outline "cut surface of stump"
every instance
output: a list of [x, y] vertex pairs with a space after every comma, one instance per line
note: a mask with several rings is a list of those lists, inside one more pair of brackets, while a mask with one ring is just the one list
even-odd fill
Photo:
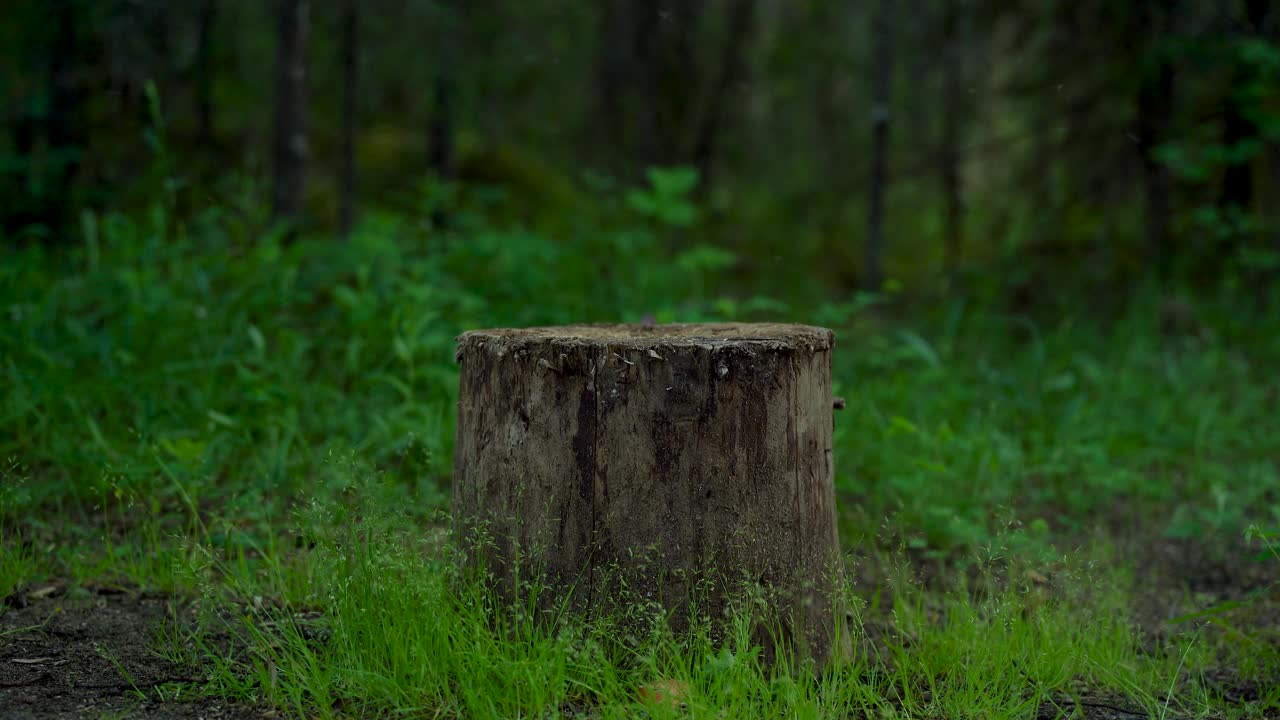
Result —
[[[834, 502], [832, 455], [831, 331], [820, 327], [774, 324], [678, 324], [670, 325], [594, 325], [470, 331], [459, 337], [457, 354], [461, 371], [453, 493], [455, 526], [473, 564], [481, 561], [507, 591], [536, 578], [547, 601], [583, 608], [617, 603], [656, 603], [669, 612], [678, 629], [688, 624], [689, 600], [697, 595], [699, 612], [718, 622], [739, 583], [760, 587], [778, 598], [782, 629], [799, 656], [825, 662], [839, 633], [832, 591], [839, 579], [839, 553]], [[772, 639], [759, 637], [769, 653]]]

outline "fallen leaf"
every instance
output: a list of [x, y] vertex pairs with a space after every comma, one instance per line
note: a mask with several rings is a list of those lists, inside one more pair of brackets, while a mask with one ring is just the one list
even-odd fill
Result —
[[640, 687], [638, 694], [639, 700], [646, 704], [660, 704], [681, 705], [688, 692], [688, 685], [680, 681], [666, 678], [662, 678]]

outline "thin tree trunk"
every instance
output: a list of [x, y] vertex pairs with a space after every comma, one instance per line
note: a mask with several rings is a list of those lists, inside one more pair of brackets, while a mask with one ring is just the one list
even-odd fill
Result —
[[307, 156], [308, 152], [306, 133], [307, 109], [305, 56], [309, 26], [309, 0], [277, 0], [276, 7], [277, 15], [276, 82], [275, 114], [273, 148], [274, 162], [274, 185], [273, 210], [276, 220], [290, 223], [296, 227], [301, 218]]
[[[1270, 169], [1273, 197], [1280, 194], [1280, 146], [1272, 146], [1270, 154]], [[1276, 208], [1280, 208], [1280, 203], [1273, 203], [1272, 206], [1270, 250], [1280, 260], [1280, 218], [1276, 214]], [[1280, 266], [1273, 267], [1269, 275], [1269, 285], [1273, 291], [1280, 290]]]
[[872, 159], [869, 186], [868, 230], [864, 255], [864, 285], [872, 292], [880, 291], [883, 283], [883, 269], [882, 265], [884, 201], [888, 182], [887, 156], [890, 133], [890, 110], [893, 51], [893, 0], [879, 0], [873, 31], [874, 55], [872, 63], [873, 73], [872, 83], [874, 96], [872, 114]]
[[945, 206], [944, 229], [944, 270], [948, 278], [954, 278], [957, 272], [963, 245], [964, 216], [962, 179], [961, 170], [962, 119], [964, 114], [964, 46], [961, 28], [959, 0], [945, 0], [943, 23], [945, 54], [943, 78], [942, 145], [940, 174]]
[[[1272, 184], [1272, 202], [1268, 204], [1272, 211], [1271, 224], [1271, 250], [1280, 259], [1280, 208], [1280, 140], [1273, 138], [1269, 150], [1270, 168]], [[1272, 7], [1268, 16], [1263, 18], [1263, 36], [1273, 48], [1280, 44], [1280, 10]], [[1270, 283], [1273, 289], [1280, 289], [1280, 266], [1275, 266], [1271, 272]]]
[[449, 180], [456, 176], [456, 160], [454, 148], [456, 101], [456, 87], [454, 75], [459, 59], [460, 34], [465, 31], [462, 13], [464, 4], [456, 0], [451, 0], [442, 4], [441, 9], [444, 14], [438, 27], [439, 38], [436, 64], [432, 88], [432, 111], [428, 129], [429, 164], [440, 179]]
[[693, 148], [693, 161], [700, 174], [700, 191], [704, 194], [708, 193], [712, 185], [715, 156], [726, 105], [736, 86], [742, 82], [746, 72], [744, 55], [746, 45], [750, 42], [755, 22], [756, 0], [733, 0], [729, 10], [728, 26], [720, 60], [718, 75], [713, 82], [703, 109]]
[[[1246, 7], [1252, 31], [1257, 38], [1275, 47], [1280, 37], [1280, 12], [1270, 0], [1247, 0]], [[1280, 268], [1274, 267], [1268, 271], [1261, 272], [1255, 281], [1255, 286], [1259, 304], [1265, 306], [1268, 301], [1275, 298], [1275, 291], [1280, 285]], [[1273, 223], [1270, 238], [1257, 238], [1264, 248], [1268, 246], [1274, 252], [1280, 254], [1280, 227], [1276, 226], [1275, 203], [1269, 203], [1262, 221]], [[1280, 149], [1273, 140], [1267, 152], [1263, 153], [1264, 162], [1269, 161], [1272, 178], [1272, 196], [1280, 187]]]
[[[1247, 116], [1240, 106], [1243, 100], [1238, 90], [1254, 80], [1251, 76], [1252, 70], [1237, 62], [1232, 79], [1232, 92], [1227, 100], [1224, 114], [1221, 143], [1229, 149], [1256, 137], [1259, 131], [1253, 120]], [[1233, 209], [1247, 213], [1252, 209], [1254, 194], [1253, 169], [1251, 161], [1246, 160], [1229, 163], [1225, 169], [1220, 198], [1221, 206], [1225, 209]], [[1266, 23], [1269, 7], [1269, 0], [1247, 0], [1245, 4], [1247, 25], [1240, 40], [1261, 37]]]
[[429, 130], [430, 155], [429, 162], [431, 167], [441, 179], [449, 180], [456, 176], [456, 161], [453, 144], [453, 117], [455, 100], [453, 84], [447, 72], [439, 72], [433, 82], [433, 110]]
[[213, 59], [213, 37], [217, 16], [217, 0], [203, 0], [198, 22], [196, 82], [197, 104], [197, 144], [206, 149], [211, 149], [215, 143], [214, 110], [212, 95], [213, 75], [215, 70]]
[[630, 13], [633, 31], [633, 68], [638, 81], [642, 111], [637, 156], [647, 165], [670, 165], [689, 161], [698, 121], [696, 101], [699, 73], [698, 59], [694, 49], [703, 9], [703, 3], [684, 0], [632, 0]]
[[605, 161], [611, 165], [616, 158], [627, 157], [627, 124], [623, 108], [624, 98], [630, 84], [629, 49], [632, 43], [629, 37], [626, 8], [622, 6], [623, 0], [602, 0], [599, 8], [598, 45], [595, 78], [596, 111], [594, 121], [594, 132], [602, 146]]
[[[142, 68], [143, 77], [154, 84], [158, 96], [162, 102], [170, 98], [174, 84], [172, 61], [174, 56], [171, 10], [176, 4], [159, 2], [140, 8], [142, 13], [141, 33], [150, 43], [150, 52]], [[151, 122], [149, 102], [143, 105], [143, 121], [147, 123]]]
[[357, 176], [356, 146], [359, 79], [359, 11], [358, 0], [343, 0], [341, 26], [341, 56], [343, 91], [340, 151], [340, 179], [339, 230], [342, 237], [348, 237], [354, 225], [356, 208]]
[[662, 141], [662, 120], [666, 112], [660, 105], [661, 93], [657, 80], [661, 45], [659, 41], [661, 27], [658, 21], [659, 10], [652, 6], [653, 0], [630, 0], [629, 24], [632, 29], [631, 40], [632, 44], [630, 69], [636, 80], [635, 84], [639, 97], [639, 107], [634, 144], [630, 149], [642, 167], [657, 163]]
[[1152, 70], [1144, 75], [1140, 83], [1137, 106], [1138, 122], [1138, 145], [1143, 165], [1147, 244], [1149, 256], [1163, 275], [1168, 273], [1173, 254], [1169, 236], [1171, 178], [1168, 170], [1155, 156], [1155, 151], [1168, 137], [1169, 118], [1173, 109], [1173, 69], [1160, 43], [1169, 26], [1168, 3], [1157, 0], [1144, 0], [1143, 23], [1156, 37], [1158, 56]]
[[698, 129], [698, 92], [701, 82], [702, 72], [695, 48], [699, 35], [704, 4], [687, 0], [674, 0], [665, 4], [666, 10], [659, 18], [660, 34], [666, 40], [658, 69], [659, 91], [667, 109], [663, 124], [663, 140], [659, 152], [658, 161], [664, 164], [684, 164], [691, 160], [694, 136]]
[[861, 184], [851, 178], [850, 145], [846, 84], [849, 80], [849, 70], [842, 54], [835, 48], [844, 42], [852, 13], [845, 2], [837, 10], [832, 2], [824, 0], [808, 4], [803, 24], [791, 32], [811, 35], [822, 39], [811, 56], [815, 67], [813, 84], [815, 155], [813, 162], [817, 170], [811, 187], [814, 194], [812, 205], [817, 219], [824, 232], [834, 235], [843, 231], [843, 196], [851, 192], [850, 184]]
[[[1219, 204], [1225, 209], [1233, 209], [1247, 212], [1252, 207], [1253, 189], [1252, 164], [1246, 160], [1230, 162], [1224, 171]], [[1227, 99], [1223, 120], [1222, 133], [1222, 145], [1230, 150], [1253, 136], [1253, 125], [1240, 110], [1238, 100], [1234, 95]], [[1237, 86], [1245, 81], [1238, 70], [1232, 85]]]
[[49, 103], [45, 117], [45, 133], [48, 146], [56, 155], [49, 174], [43, 220], [55, 239], [63, 239], [63, 231], [73, 183], [80, 165], [80, 156], [86, 143], [86, 130], [83, 120], [83, 89], [81, 81], [75, 7], [72, 0], [51, 0], [54, 19], [54, 36], [49, 48]]
[[1144, 81], [1139, 100], [1139, 128], [1144, 173], [1147, 238], [1148, 249], [1162, 273], [1168, 270], [1173, 253], [1169, 233], [1169, 225], [1171, 210], [1171, 179], [1168, 169], [1155, 156], [1155, 150], [1168, 138], [1168, 118], [1172, 110], [1173, 72], [1168, 63], [1162, 61], [1152, 77]]

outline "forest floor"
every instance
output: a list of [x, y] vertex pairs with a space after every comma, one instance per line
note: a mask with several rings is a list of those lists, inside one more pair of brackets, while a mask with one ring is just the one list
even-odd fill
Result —
[[[0, 608], [0, 720], [42, 720], [60, 718], [117, 718], [235, 720], [292, 716], [270, 705], [228, 701], [211, 688], [211, 670], [181, 656], [184, 639], [201, 635], [201, 642], [235, 655], [244, 650], [229, 633], [210, 633], [197, 622], [200, 600], [188, 595], [162, 593], [124, 586], [75, 582], [43, 582], [22, 587], [3, 598]], [[1140, 561], [1130, 612], [1148, 652], [1158, 654], [1172, 628], [1169, 621], [1199, 608], [1247, 605], [1248, 613], [1234, 615], [1233, 625], [1219, 624], [1231, 636], [1280, 638], [1280, 566], [1250, 561], [1247, 547], [1211, 552], [1201, 543], [1164, 540], [1145, 541], [1135, 553]], [[1167, 707], [1157, 715], [1111, 688], [1076, 687], [1071, 693], [1049, 693], [1036, 712], [1037, 719], [1125, 720], [1143, 717], [1227, 717], [1243, 712], [1263, 699], [1266, 689], [1234, 665], [1200, 667], [1198, 680], [1217, 700], [1218, 708], [1185, 715]], [[860, 642], [881, 646], [894, 631], [891, 611], [864, 615]], [[875, 562], [852, 568], [862, 584], [885, 582]], [[587, 705], [561, 708], [569, 717], [604, 717]]]
[[189, 623], [190, 603], [180, 598], [109, 586], [72, 586], [54, 583], [25, 588], [4, 599], [10, 610], [0, 617], [0, 720], [41, 720], [59, 718], [144, 718], [180, 720], [243, 720], [277, 716], [272, 710], [227, 702], [205, 692], [199, 670], [164, 657], [158, 644], [163, 633]]

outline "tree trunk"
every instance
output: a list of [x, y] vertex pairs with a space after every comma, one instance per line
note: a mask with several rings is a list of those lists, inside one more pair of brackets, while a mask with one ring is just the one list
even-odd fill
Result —
[[343, 90], [339, 172], [340, 176], [339, 231], [343, 238], [349, 237], [355, 220], [357, 181], [356, 139], [357, 131], [357, 114], [359, 94], [359, 8], [357, 0], [344, 0], [342, 7], [341, 26], [341, 57]]
[[197, 144], [207, 150], [211, 150], [215, 142], [214, 111], [212, 95], [213, 75], [215, 71], [213, 56], [213, 37], [217, 14], [217, 0], [203, 0], [198, 22], [196, 70]]
[[[1258, 128], [1241, 106], [1248, 101], [1241, 89], [1256, 81], [1255, 69], [1236, 59], [1231, 86], [1231, 92], [1226, 101], [1222, 132], [1222, 144], [1230, 151], [1241, 144], [1258, 136]], [[1253, 163], [1252, 158], [1234, 160], [1226, 166], [1221, 190], [1220, 203], [1224, 210], [1232, 209], [1248, 214], [1252, 209], [1254, 194]], [[1270, 5], [1269, 0], [1245, 0], [1246, 13], [1245, 24], [1240, 42], [1263, 37]]]
[[[173, 20], [172, 14], [177, 4], [160, 1], [150, 4], [138, 4], [137, 9], [141, 14], [139, 32], [148, 42], [148, 51], [141, 69], [145, 79], [144, 88], [148, 82], [154, 84], [158, 96], [163, 103], [173, 96], [174, 77]], [[151, 123], [149, 103], [144, 104], [142, 122]]]
[[276, 0], [276, 25], [277, 37], [275, 79], [276, 89], [273, 149], [274, 163], [274, 183], [273, 210], [275, 219], [296, 227], [301, 218], [307, 156], [308, 152], [306, 133], [307, 109], [305, 56], [309, 26], [309, 0]]
[[878, 292], [883, 284], [883, 222], [884, 202], [888, 180], [887, 162], [890, 125], [890, 111], [893, 52], [893, 0], [879, 0], [874, 26], [874, 55], [873, 62], [872, 157], [869, 185], [868, 231], [864, 256], [864, 284], [869, 291]]
[[1169, 237], [1171, 179], [1168, 169], [1155, 156], [1156, 149], [1168, 139], [1169, 120], [1173, 110], [1173, 70], [1163, 45], [1169, 22], [1167, 3], [1160, 0], [1143, 0], [1142, 24], [1155, 36], [1156, 48], [1148, 51], [1157, 54], [1152, 69], [1144, 74], [1140, 82], [1137, 106], [1138, 144], [1143, 167], [1147, 244], [1149, 256], [1163, 276], [1169, 271], [1173, 253]]
[[700, 174], [700, 193], [708, 195], [712, 184], [716, 149], [728, 99], [733, 95], [736, 86], [743, 81], [745, 74], [745, 49], [753, 33], [756, 0], [734, 0], [728, 11], [729, 18], [717, 76], [713, 81], [704, 105], [693, 148], [693, 161]]
[[[454, 526], [473, 566], [486, 568], [506, 594], [537, 576], [544, 582], [540, 605], [551, 610], [567, 598], [573, 608], [627, 607], [652, 600], [671, 612], [677, 631], [689, 625], [689, 601], [701, 592], [699, 611], [719, 620], [740, 581], [757, 584], [780, 600], [782, 629], [799, 654], [822, 662], [845, 646], [831, 590], [840, 578], [832, 467], [831, 331], [806, 325], [583, 326], [466, 332], [458, 341], [461, 380], [454, 473]], [[765, 628], [757, 628], [756, 641], [775, 652]]]
[[608, 167], [618, 164], [629, 155], [626, 151], [629, 125], [623, 108], [631, 77], [630, 49], [632, 45], [628, 30], [626, 0], [603, 0], [599, 5], [598, 45], [595, 73], [595, 87], [596, 109], [592, 132], [599, 138], [602, 151], [602, 160]]
[[961, 167], [962, 119], [965, 113], [964, 88], [964, 46], [959, 0], [945, 0], [943, 22], [943, 41], [945, 45], [945, 59], [943, 71], [943, 96], [940, 176], [945, 205], [944, 228], [944, 271], [948, 278], [954, 278], [957, 272], [963, 245], [964, 215]]
[[48, 105], [45, 115], [45, 138], [54, 157], [49, 167], [42, 222], [49, 229], [55, 241], [66, 241], [65, 228], [73, 183], [78, 173], [87, 140], [87, 131], [83, 117], [84, 91], [79, 59], [80, 55], [75, 7], [73, 0], [51, 0], [54, 26], [53, 40], [49, 46]]
[[[1219, 204], [1225, 209], [1247, 212], [1251, 209], [1253, 197], [1253, 181], [1252, 164], [1248, 159], [1229, 162], [1224, 171]], [[1241, 111], [1239, 98], [1234, 93], [1227, 99], [1223, 117], [1222, 136], [1222, 144], [1229, 152], [1254, 136], [1254, 127]], [[1247, 81], [1241, 71], [1236, 71], [1233, 87], [1237, 87]]]
[[645, 165], [673, 165], [688, 162], [696, 123], [694, 98], [700, 75], [697, 56], [694, 49], [704, 7], [702, 3], [677, 0], [631, 0], [631, 24], [634, 43], [632, 69], [636, 76], [641, 110], [636, 154]]
[[465, 30], [462, 16], [463, 3], [452, 0], [441, 4], [442, 15], [440, 25], [435, 29], [439, 32], [432, 88], [432, 112], [428, 128], [429, 164], [441, 180], [452, 180], [456, 175], [456, 160], [454, 150], [456, 88], [454, 75], [459, 59], [460, 34]]

